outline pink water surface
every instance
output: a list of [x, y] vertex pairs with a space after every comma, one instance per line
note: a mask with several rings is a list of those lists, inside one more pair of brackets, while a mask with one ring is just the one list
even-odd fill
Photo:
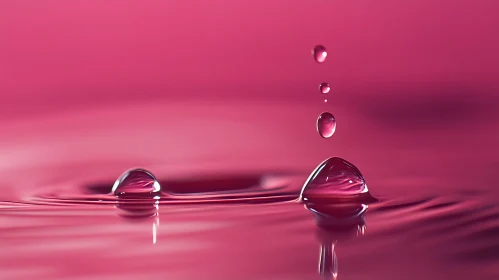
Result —
[[[497, 1], [428, 1], [281, 1], [77, 1], [21, 0], [0, 2], [0, 279], [320, 279], [319, 260], [324, 243], [337, 240], [338, 232], [321, 232], [312, 213], [294, 201], [277, 203], [160, 205], [144, 218], [129, 218], [118, 205], [57, 205], [42, 199], [57, 194], [89, 197], [84, 187], [112, 183], [128, 168], [141, 167], [153, 172], [158, 178], [176, 181], [199, 179], [197, 190], [221, 189], [220, 179], [234, 177], [234, 189], [243, 193], [244, 174], [294, 173], [293, 185], [298, 197], [299, 187], [319, 162], [336, 155], [356, 164], [366, 179], [370, 190], [382, 202], [368, 206], [364, 235], [338, 239], [335, 249], [338, 260], [338, 279], [499, 279], [497, 184], [498, 157], [499, 49]], [[332, 112], [340, 126], [328, 141], [317, 135], [315, 122], [322, 111]], [[328, 48], [327, 61], [318, 65], [310, 53], [317, 43]], [[326, 105], [316, 87], [323, 81], [332, 85]]]

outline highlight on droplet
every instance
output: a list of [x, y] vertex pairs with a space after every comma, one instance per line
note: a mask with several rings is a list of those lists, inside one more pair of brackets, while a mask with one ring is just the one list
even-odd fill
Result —
[[323, 63], [326, 59], [327, 55], [327, 52], [325, 47], [321, 45], [316, 45], [312, 51], [312, 55], [317, 62], [319, 63]]

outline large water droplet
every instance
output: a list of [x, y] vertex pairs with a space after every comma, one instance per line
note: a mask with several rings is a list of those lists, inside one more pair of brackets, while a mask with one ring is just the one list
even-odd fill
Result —
[[326, 48], [325, 47], [321, 45], [316, 45], [312, 51], [312, 54], [314, 58], [318, 63], [322, 63], [326, 60], [327, 54]]
[[329, 84], [324, 82], [325, 83], [321, 83], [319, 87], [321, 93], [325, 94], [329, 93], [330, 89], [330, 85]]
[[124, 173], [115, 183], [111, 191], [117, 196], [121, 198], [149, 198], [159, 194], [160, 188], [160, 184], [152, 173], [146, 170], [142, 169], [133, 169]]
[[302, 200], [313, 203], [335, 199], [353, 198], [362, 194], [368, 194], [368, 189], [365, 180], [359, 169], [349, 162], [343, 159], [336, 157], [332, 157], [323, 162], [313, 171], [302, 189], [301, 196]]
[[336, 122], [334, 117], [331, 113], [327, 112], [324, 112], [318, 117], [317, 122], [317, 130], [322, 138], [329, 138], [334, 134], [336, 127]]

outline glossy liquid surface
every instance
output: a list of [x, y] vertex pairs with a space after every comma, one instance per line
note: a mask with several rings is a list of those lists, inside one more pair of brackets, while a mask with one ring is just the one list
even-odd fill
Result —
[[[52, 279], [114, 277], [120, 279], [173, 277], [183, 279], [202, 277], [208, 279], [253, 279], [260, 278], [321, 279], [321, 273], [333, 272], [345, 279], [399, 279], [401, 274], [408, 279], [439, 279], [443, 276], [467, 280], [466, 272], [471, 269], [481, 279], [495, 279], [498, 255], [493, 250], [496, 241], [493, 233], [499, 225], [499, 209], [496, 202], [497, 191], [485, 182], [495, 176], [493, 169], [464, 167], [454, 160], [453, 148], [449, 146], [445, 136], [461, 131], [431, 132], [440, 141], [432, 142], [441, 152], [437, 155], [432, 148], [422, 148], [416, 156], [412, 151], [411, 138], [385, 126], [392, 140], [407, 142], [407, 149], [394, 149], [393, 144], [375, 140], [381, 129], [369, 130], [371, 124], [363, 128], [371, 137], [342, 136], [338, 141], [337, 149], [355, 146], [352, 152], [341, 152], [361, 166], [372, 193], [381, 201], [368, 206], [361, 235], [356, 228], [346, 231], [335, 228], [339, 225], [356, 226], [357, 220], [350, 218], [358, 210], [318, 208], [307, 209], [295, 200], [308, 176], [322, 156], [327, 145], [316, 141], [316, 135], [306, 135], [306, 141], [317, 145], [282, 156], [254, 156], [244, 150], [226, 156], [223, 162], [200, 156], [206, 148], [179, 154], [188, 160], [165, 160], [151, 152], [156, 150], [173, 157], [178, 146], [157, 142], [148, 154], [144, 148], [142, 165], [149, 170], [154, 170], [161, 185], [169, 185], [178, 198], [159, 201], [142, 200], [138, 203], [122, 203], [109, 194], [115, 176], [130, 162], [109, 158], [97, 162], [87, 158], [76, 164], [69, 162], [75, 157], [53, 159], [36, 168], [26, 168], [31, 161], [26, 161], [15, 170], [30, 179], [23, 184], [9, 185], [9, 176], [2, 176], [3, 193], [0, 205], [1, 246], [0, 261], [2, 272], [9, 279], [25, 279], [29, 277]], [[307, 114], [316, 111], [303, 106], [266, 105], [266, 114], [257, 119], [239, 119], [243, 124], [266, 123], [269, 115], [287, 110]], [[151, 113], [151, 105], [144, 106], [158, 123], [165, 121], [160, 112], [185, 116], [184, 110], [173, 109], [192, 106], [192, 103], [179, 103], [174, 106], [161, 105], [156, 112]], [[460, 162], [493, 163], [493, 157], [476, 142], [475, 152], [462, 154]], [[267, 136], [267, 155], [278, 153], [283, 132], [292, 134], [295, 129], [291, 128]], [[25, 125], [41, 125], [57, 131], [55, 124], [69, 121], [67, 117], [47, 119]], [[94, 129], [105, 126], [117, 135], [130, 132], [116, 129], [118, 119], [95, 123]], [[231, 113], [234, 104], [217, 105], [217, 112]], [[308, 128], [307, 119], [297, 116], [298, 127]], [[232, 148], [208, 141], [218, 152]], [[238, 108], [252, 112], [256, 105], [238, 104]], [[187, 126], [175, 121], [175, 129], [188, 133]], [[356, 119], [358, 115], [341, 110], [343, 115]], [[287, 113], [269, 119], [286, 120]], [[455, 177], [459, 168], [466, 168], [467, 172]], [[157, 130], [157, 125], [151, 121], [149, 131]], [[240, 125], [229, 129], [245, 133]], [[479, 134], [489, 130], [484, 127], [474, 131]], [[219, 120], [205, 119], [214, 126]], [[47, 172], [55, 167], [63, 173]], [[320, 264], [321, 259], [335, 261]], [[214, 104], [197, 108], [212, 108]], [[378, 160], [382, 154], [384, 166]], [[130, 109], [120, 111], [128, 115]], [[433, 168], [429, 161], [440, 168]], [[76, 142], [75, 147], [85, 144]]]

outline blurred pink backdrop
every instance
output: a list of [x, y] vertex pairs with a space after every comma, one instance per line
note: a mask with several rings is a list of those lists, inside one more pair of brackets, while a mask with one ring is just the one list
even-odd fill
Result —
[[[498, 2], [493, 0], [465, 1], [440, 0], [400, 1], [395, 0], [313, 1], [260, 0], [226, 1], [219, 0], [201, 1], [120, 1], [100, 0], [78, 1], [19, 0], [0, 2], [0, 113], [3, 118], [40, 112], [63, 110], [78, 107], [108, 106], [133, 100], [160, 98], [229, 98], [313, 99], [315, 86], [324, 80], [329, 81], [336, 93], [357, 92], [367, 94], [372, 86], [416, 86], [439, 83], [497, 89], [497, 76], [499, 72]], [[315, 44], [324, 44], [330, 53], [326, 64], [318, 65], [311, 59], [310, 51]]]

